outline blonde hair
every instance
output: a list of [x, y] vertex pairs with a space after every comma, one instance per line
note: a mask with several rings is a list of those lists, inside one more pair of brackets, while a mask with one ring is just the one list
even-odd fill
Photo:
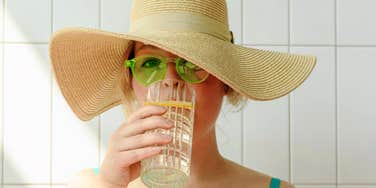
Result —
[[129, 70], [123, 66], [121, 73], [126, 76], [122, 77], [125, 79], [119, 79], [119, 85], [121, 93], [121, 103], [123, 108], [123, 112], [125, 116], [125, 117], [129, 117], [129, 115], [133, 113], [137, 108], [138, 106], [138, 102], [135, 94], [133, 88], [132, 90], [131, 75], [130, 77], [131, 74]]
[[233, 108], [233, 111], [237, 112], [243, 110], [243, 108], [247, 105], [248, 99], [247, 97], [236, 91], [232, 88], [225, 84], [225, 87], [227, 87], [226, 96], [225, 94], [226, 99], [225, 101], [229, 104], [231, 104]]

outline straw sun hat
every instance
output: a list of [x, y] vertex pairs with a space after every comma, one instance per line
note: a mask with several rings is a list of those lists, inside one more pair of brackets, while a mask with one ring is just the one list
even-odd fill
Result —
[[196, 64], [229, 86], [234, 90], [250, 99], [257, 100], [271, 100], [284, 96], [299, 86], [310, 74], [316, 63], [316, 57], [311, 55], [292, 54], [258, 49], [241, 46], [232, 43], [232, 33], [229, 29], [226, 0], [133, 0], [130, 22], [130, 31], [126, 33], [117, 33], [91, 28], [78, 27], [64, 28], [52, 34], [49, 44], [49, 52], [55, 78], [64, 97], [70, 107], [80, 120], [87, 121], [121, 103], [123, 94], [120, 88], [124, 87], [119, 80], [126, 80], [125, 84], [130, 84], [126, 78], [130, 72], [123, 72], [124, 68], [123, 63], [128, 57], [127, 51], [133, 46], [135, 40], [161, 48]]

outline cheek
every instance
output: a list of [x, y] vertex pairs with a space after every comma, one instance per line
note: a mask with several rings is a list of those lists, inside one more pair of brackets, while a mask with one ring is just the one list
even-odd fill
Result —
[[136, 96], [136, 97], [139, 102], [143, 102], [145, 99], [145, 97], [147, 93], [147, 88], [142, 86], [143, 85], [138, 84], [136, 80], [132, 79], [132, 87]]
[[223, 97], [223, 90], [220, 84], [211, 84], [213, 85], [197, 88], [196, 89], [196, 109], [195, 117], [197, 121], [194, 122], [200, 126], [210, 126], [214, 124], [219, 114], [221, 108]]

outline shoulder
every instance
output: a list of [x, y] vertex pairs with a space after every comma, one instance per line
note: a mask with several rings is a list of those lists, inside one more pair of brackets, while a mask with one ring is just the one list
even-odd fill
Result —
[[92, 181], [96, 179], [93, 170], [90, 168], [86, 169], [84, 169], [76, 173], [71, 177], [70, 177], [68, 181], [67, 188], [72, 188], [83, 187], [81, 188], [90, 187], [95, 187], [95, 184], [92, 184], [96, 181]]
[[66, 188], [99, 188], [108, 187], [110, 186], [114, 188], [116, 187], [113, 185], [109, 185], [103, 181], [101, 181], [97, 174], [94, 172], [93, 168], [86, 168], [88, 169], [84, 169], [78, 172], [68, 180], [68, 182]]
[[[244, 184], [249, 185], [245, 187], [247, 187], [254, 188], [252, 187], [263, 188], [269, 188], [272, 177], [266, 174], [246, 167], [229, 160], [226, 159], [227, 163], [229, 164], [229, 168], [233, 168], [231, 169], [236, 173], [231, 173], [237, 176], [233, 177], [232, 178], [238, 179], [235, 181], [241, 183], [244, 188]], [[280, 179], [280, 188], [295, 188], [294, 186], [287, 181]], [[277, 178], [279, 177], [274, 177]]]

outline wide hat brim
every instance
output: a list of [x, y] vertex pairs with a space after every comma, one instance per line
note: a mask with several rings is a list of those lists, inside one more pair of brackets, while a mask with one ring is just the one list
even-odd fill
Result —
[[62, 29], [53, 33], [49, 43], [49, 52], [55, 78], [64, 97], [70, 107], [80, 120], [87, 121], [115, 106], [121, 104], [121, 91], [117, 89], [119, 85], [119, 76], [125, 76], [120, 71], [126, 58], [124, 53], [133, 41], [138, 41], [161, 48], [196, 64], [232, 88], [250, 99], [263, 101], [279, 98], [289, 93], [303, 83], [311, 73], [316, 63], [316, 57], [311, 55], [294, 54], [251, 48], [234, 44], [204, 33], [160, 31], [117, 33], [92, 28], [75, 27]]

